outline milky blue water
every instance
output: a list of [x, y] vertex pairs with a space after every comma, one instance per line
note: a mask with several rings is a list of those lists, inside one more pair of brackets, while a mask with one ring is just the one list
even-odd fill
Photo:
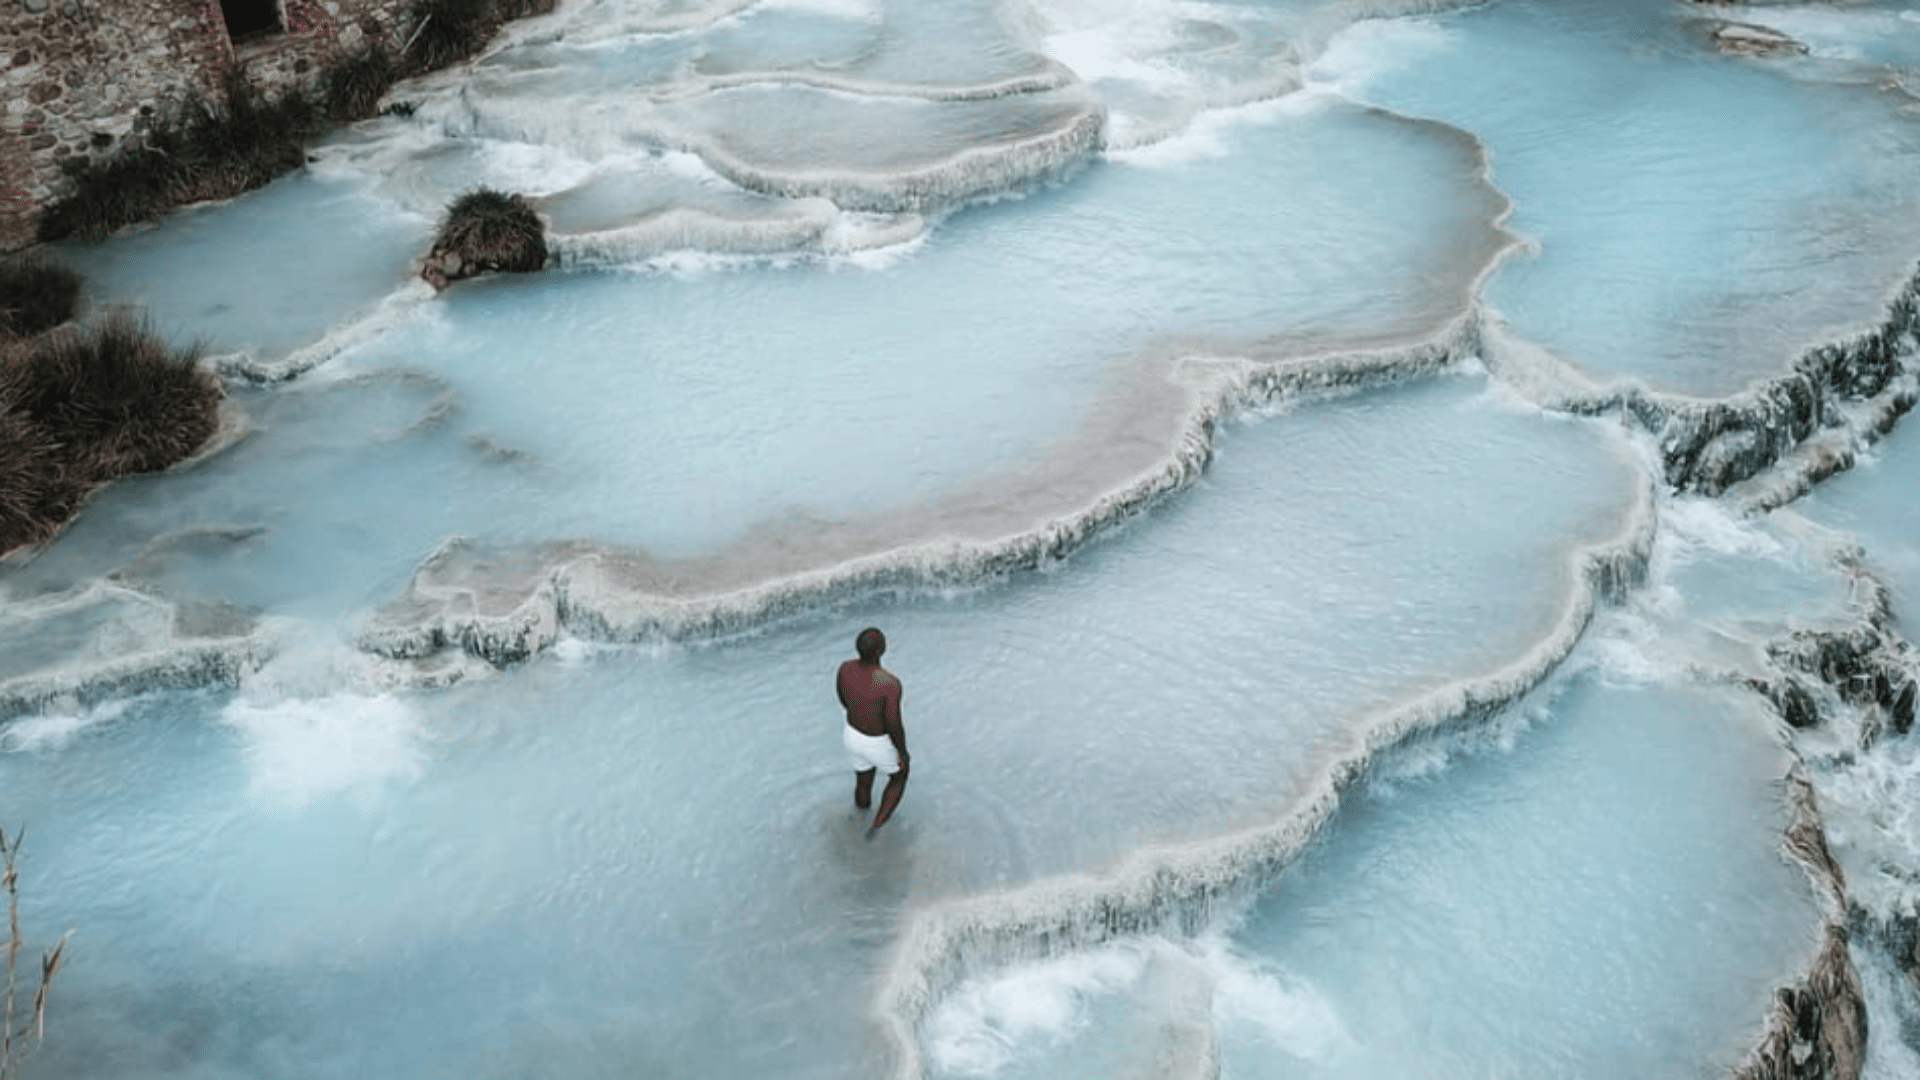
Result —
[[[1764, 703], [1743, 693], [1614, 684], [1584, 677], [1562, 687], [1505, 746], [1485, 743], [1436, 773], [1390, 776], [1333, 822], [1323, 844], [1282, 875], [1245, 914], [1190, 945], [1145, 938], [963, 988], [926, 1026], [936, 1076], [1096, 1074], [1108, 1042], [1145, 1042], [1174, 1057], [1200, 1028], [1228, 1075], [1338, 1077], [1417, 1075], [1694, 1076], [1737, 1065], [1752, 1043], [1752, 1001], [1764, 996], [1782, 961], [1809, 950], [1803, 876], [1777, 856], [1780, 815], [1775, 782], [1786, 762]], [[1667, 964], [1669, 942], [1688, 938], [1695, 963]]]
[[1898, 121], [1907, 100], [1815, 67], [1720, 55], [1703, 43], [1715, 12], [1657, 2], [1608, 5], [1495, 4], [1431, 20], [1363, 24], [1335, 44], [1319, 76], [1367, 101], [1464, 126], [1488, 144], [1497, 184], [1517, 200], [1512, 224], [1538, 248], [1508, 263], [1489, 285], [1485, 298], [1516, 331], [1602, 383], [1626, 376], [1660, 390], [1717, 397], [1787, 368], [1805, 346], [1878, 322], [1886, 293], [1911, 276], [1917, 239], [1902, 223], [1914, 195], [1908, 177], [1920, 150], [1911, 126]]
[[1859, 539], [1867, 563], [1892, 589], [1896, 616], [1910, 629], [1920, 615], [1920, 503], [1915, 500], [1914, 477], [1920, 474], [1920, 444], [1907, 430], [1886, 439], [1858, 466], [1806, 499], [1806, 513], [1814, 519]]
[[[1812, 754], [1843, 863], [1894, 866], [1920, 849], [1903, 811], [1920, 769], [1903, 739], [1858, 748], [1856, 716], [1790, 739], [1746, 680], [1777, 676], [1767, 644], [1848, 617], [1858, 587], [1835, 559], [1853, 543], [1911, 606], [1915, 449], [1898, 429], [1856, 468], [1774, 515], [1662, 491], [1649, 446], [1618, 419], [1539, 407], [1619, 378], [1690, 396], [1726, 396], [1786, 370], [1803, 347], [1873, 323], [1913, 261], [1916, 130], [1886, 72], [1903, 70], [1897, 8], [1765, 8], [1814, 52], [1762, 60], [1714, 52], [1715, 12], [1679, 2], [1427, 4], [564, 0], [555, 15], [515, 23], [475, 62], [395, 88], [415, 109], [329, 134], [299, 175], [105, 243], [54, 251], [89, 275], [89, 314], [132, 303], [175, 339], [201, 338], [230, 378], [222, 442], [196, 462], [101, 490], [57, 540], [0, 564], [0, 825], [28, 824], [21, 908], [31, 946], [76, 929], [31, 1077], [914, 1077], [1722, 1075], [1758, 1043], [1775, 989], [1801, 977], [1825, 916], [1822, 887], [1781, 851], [1793, 754]], [[874, 837], [853, 807], [828, 675], [863, 624], [886, 627], [916, 768], [899, 818]], [[553, 266], [433, 291], [410, 274], [445, 200], [479, 182], [528, 193], [553, 224]], [[440, 552], [488, 552], [459, 573], [545, 623], [532, 659], [496, 668], [432, 632], [406, 596]], [[1888, 959], [1857, 940], [1876, 1026], [1869, 1075], [1903, 1076], [1897, 1018], [1916, 1007]], [[722, 635], [618, 642], [621, 610], [742, 611]], [[405, 662], [361, 643], [411, 641]]]
[[[792, 1010], [826, 981], [830, 1004], [869, 995], [892, 927], [912, 908], [1072, 870], [1101, 870], [1144, 842], [1180, 839], [1270, 817], [1301, 797], [1373, 709], [1513, 662], [1560, 617], [1573, 596], [1572, 548], [1606, 541], [1635, 495], [1630, 470], [1605, 431], [1500, 408], [1479, 380], [1454, 380], [1327, 404], [1232, 432], [1205, 487], [1056, 572], [959, 597], [866, 609], [894, 634], [919, 768], [910, 815], [883, 842], [863, 842], [837, 755], [816, 752], [838, 725], [818, 658], [837, 654], [847, 615], [722, 645], [643, 652], [589, 650], [434, 695], [345, 696], [308, 682], [295, 657], [269, 668], [253, 693], [146, 701], [90, 727], [50, 725], [28, 753], [7, 757], [7, 785], [43, 810], [43, 888], [76, 899], [138, 864], [141, 896], [196, 895], [175, 947], [117, 983], [75, 991], [104, 1011], [103, 1026], [140, 1025], [123, 1000], [173, 965], [204, 963], [240, 918], [268, 918], [235, 943], [236, 980], [347, 933], [362, 937], [369, 959], [401, 936], [447, 994], [473, 977], [468, 963], [433, 958], [489, 925], [518, 923], [526, 958], [563, 956], [575, 974], [535, 1015], [553, 1023], [606, 998], [681, 1030], [658, 1049], [690, 1069], [831, 1075], [863, 1027], [859, 1012]], [[537, 1049], [510, 1031], [473, 1045], [470, 1031], [447, 1029], [404, 1051], [455, 1069]], [[358, 964], [256, 1007], [293, 1015], [317, 1008], [308, 995], [347, 994], [376, 1009]], [[186, 788], [146, 742], [169, 729], [224, 763]], [[298, 1076], [246, 1048], [277, 1022], [262, 1018], [212, 1060], [235, 1069]], [[178, 796], [135, 795], [147, 828], [132, 836], [110, 825], [135, 779], [131, 767]], [[151, 831], [224, 834], [220, 844], [150, 851]], [[339, 1069], [418, 1067], [372, 1043]], [[349, 911], [311, 902], [320, 888], [386, 895]], [[169, 902], [120, 932], [137, 942], [180, 917]], [[349, 865], [301, 866], [306, 845], [356, 854]], [[407, 1000], [422, 992], [404, 965], [383, 976]], [[1518, 506], [1548, 528], [1515, 530], [1499, 525]], [[1366, 683], [1352, 684], [1352, 656], [1378, 657]], [[1301, 456], [1328, 462], [1310, 475], [1277, 466]], [[717, 1026], [729, 1013], [767, 1014], [765, 1024]], [[1414, 524], [1478, 502], [1444, 529]], [[94, 926], [119, 922], [96, 908], [71, 916]], [[1352, 616], [1333, 634], [1323, 615], [1336, 609]], [[795, 1023], [822, 1030], [792, 1047]], [[1405, 438], [1367, 439], [1384, 422]]]

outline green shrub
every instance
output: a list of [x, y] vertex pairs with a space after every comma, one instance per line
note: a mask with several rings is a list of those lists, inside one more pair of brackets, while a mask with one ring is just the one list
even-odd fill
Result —
[[69, 269], [31, 258], [0, 263], [0, 338], [12, 336], [23, 337], [39, 334], [71, 319], [76, 309], [82, 281], [80, 275]]

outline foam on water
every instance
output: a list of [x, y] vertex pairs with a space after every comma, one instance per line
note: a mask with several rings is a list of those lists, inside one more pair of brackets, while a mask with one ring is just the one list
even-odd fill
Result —
[[935, 1072], [961, 1076], [996, 1076], [1014, 1059], [1031, 1055], [1037, 1048], [1073, 1039], [1087, 1024], [1083, 998], [1129, 989], [1145, 970], [1149, 954], [1139, 945], [1110, 947], [1003, 974], [959, 988], [928, 1021], [925, 1034]]
[[1223, 1033], [1224, 1068], [1246, 1075], [1367, 1076], [1390, 1075], [1698, 1075], [1745, 1056], [1776, 981], [1790, 976], [1809, 957], [1818, 916], [1803, 874], [1776, 855], [1785, 819], [1776, 780], [1787, 766], [1760, 698], [1670, 689], [1624, 690], [1575, 685], [1553, 704], [1554, 719], [1520, 740], [1509, 758], [1457, 762], [1442, 784], [1354, 807], [1327, 843], [1264, 897], [1236, 937], [1326, 997], [1354, 1038], [1339, 1054], [1277, 1060], [1229, 1029]]
[[247, 744], [244, 753], [251, 772], [249, 791], [256, 799], [295, 808], [322, 797], [419, 778], [423, 765], [418, 719], [410, 708], [392, 696], [369, 698], [336, 695], [314, 699], [251, 701], [239, 698], [226, 706], [220, 718], [242, 734]]
[[1916, 1052], [1908, 1033], [1915, 1024], [1911, 976], [1890, 964], [1884, 954], [1870, 947], [1857, 947], [1854, 952], [1872, 1021], [1869, 1026], [1862, 1080], [1920, 1080], [1920, 1052]]
[[1789, 4], [1760, 6], [1743, 14], [1743, 20], [1779, 30], [1806, 46], [1813, 57], [1838, 61], [1850, 67], [1870, 66], [1878, 76], [1884, 70], [1911, 88], [1913, 75], [1920, 72], [1920, 19], [1908, 4], [1875, 2], [1836, 7]]
[[130, 704], [124, 700], [117, 700], [93, 709], [51, 710], [15, 719], [0, 728], [0, 752], [38, 753], [61, 750], [94, 727], [116, 721], [127, 713]]
[[1066, 1074], [1117, 1077], [1200, 1077], [1218, 1064], [1212, 1046], [1218, 1030], [1265, 1042], [1288, 1056], [1315, 1059], [1342, 1053], [1354, 1040], [1323, 997], [1275, 964], [1239, 951], [1224, 934], [1214, 932], [1186, 942], [1157, 937], [1133, 939], [1051, 960], [1024, 964], [962, 983], [928, 1018], [922, 1029], [932, 1077], [989, 1077], [1001, 1080]]

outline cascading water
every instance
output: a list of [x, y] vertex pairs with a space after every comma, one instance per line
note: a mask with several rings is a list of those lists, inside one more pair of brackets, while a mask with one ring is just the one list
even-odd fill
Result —
[[[394, 89], [413, 108], [329, 135], [302, 174], [102, 244], [53, 252], [89, 275], [94, 305], [139, 304], [165, 333], [203, 338], [230, 384], [222, 439], [193, 463], [104, 489], [53, 542], [0, 564], [0, 823], [30, 825], [20, 885], [30, 937], [77, 929], [29, 1077], [895, 1077], [1763, 1075], [1785, 1060], [1848, 1076], [1911, 1076], [1920, 845], [1904, 816], [1914, 753], [1899, 709], [1920, 582], [1913, 436], [1888, 427], [1914, 396], [1910, 303], [1920, 137], [1899, 79], [1916, 39], [1892, 6], [1754, 8], [1811, 50], [1762, 58], [1716, 53], [1721, 13], [1674, 2], [1438, 4], [565, 0], [556, 14], [513, 24], [478, 61]], [[827, 678], [862, 624], [887, 628], [917, 768], [900, 817], [872, 838], [853, 809]], [[554, 266], [434, 292], [409, 274], [446, 199], [477, 182], [528, 193], [550, 221]]]

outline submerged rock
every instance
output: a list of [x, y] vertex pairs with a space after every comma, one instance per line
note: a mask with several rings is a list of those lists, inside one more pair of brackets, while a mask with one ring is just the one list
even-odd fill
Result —
[[1768, 56], [1782, 54], [1803, 54], [1808, 51], [1807, 46], [1787, 35], [1766, 27], [1743, 23], [1727, 23], [1716, 29], [1711, 36], [1715, 45], [1721, 52], [1738, 55]]

